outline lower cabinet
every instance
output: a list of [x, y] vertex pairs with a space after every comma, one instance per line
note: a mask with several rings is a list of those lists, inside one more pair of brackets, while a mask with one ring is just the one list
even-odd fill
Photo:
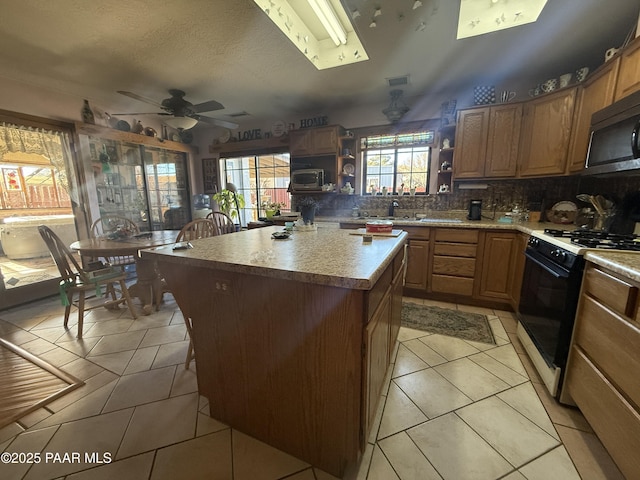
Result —
[[364, 436], [367, 437], [371, 429], [385, 382], [386, 374], [390, 364], [401, 321], [402, 294], [406, 257], [404, 250], [397, 254], [393, 261], [370, 292], [368, 322], [365, 329], [364, 340], [365, 371], [363, 377], [365, 384], [363, 390], [363, 414]]
[[407, 250], [407, 261], [405, 283], [405, 288], [422, 292], [426, 292], [429, 286], [428, 279], [429, 242], [431, 229], [424, 227], [403, 227], [409, 235], [409, 240]]
[[515, 254], [517, 232], [483, 232], [481, 236], [481, 256], [482, 262], [478, 277], [478, 287], [477, 294], [479, 297], [509, 301], [511, 297], [514, 272], [512, 267]]
[[476, 258], [479, 230], [473, 229], [459, 229], [439, 228], [435, 230], [433, 255], [431, 261], [431, 292], [471, 297], [473, 291], [476, 263]]
[[591, 263], [587, 263], [574, 329], [571, 349], [560, 401], [577, 405], [626, 478], [640, 478], [640, 383], [637, 379], [640, 375], [640, 332], [639, 283]]

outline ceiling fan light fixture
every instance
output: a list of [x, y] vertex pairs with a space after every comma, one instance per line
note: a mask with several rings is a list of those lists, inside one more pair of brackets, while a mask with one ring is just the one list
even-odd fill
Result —
[[403, 91], [401, 90], [393, 90], [390, 92], [391, 100], [390, 106], [385, 109], [382, 112], [387, 118], [391, 123], [396, 123], [411, 109], [406, 105], [402, 99]]
[[187, 130], [193, 128], [198, 122], [198, 120], [194, 118], [182, 116], [177, 116], [164, 119], [164, 123], [173, 128], [179, 130]]

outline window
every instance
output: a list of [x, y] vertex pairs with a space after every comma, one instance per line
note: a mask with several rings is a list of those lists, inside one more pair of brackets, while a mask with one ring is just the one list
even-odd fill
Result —
[[255, 221], [260, 217], [265, 216], [265, 209], [261, 206], [266, 203], [282, 203], [281, 211], [291, 211], [291, 199], [288, 190], [290, 179], [290, 159], [288, 153], [275, 153], [255, 156], [221, 159], [221, 165], [226, 181], [234, 184], [245, 199], [245, 206], [242, 210], [241, 222], [244, 226], [251, 221]]
[[58, 177], [56, 170], [49, 165], [36, 166], [34, 165], [24, 166], [1, 163], [0, 168], [2, 183], [0, 189], [2, 193], [0, 205], [1, 209], [51, 209], [61, 208], [70, 210], [71, 202], [67, 191], [62, 187], [62, 183]]
[[429, 168], [431, 156], [431, 148], [434, 138], [434, 131], [419, 132], [393, 135], [380, 135], [363, 138], [361, 148], [364, 153], [364, 163], [363, 193], [375, 194], [386, 188], [390, 192], [400, 191], [407, 192], [412, 188], [416, 188], [416, 193], [428, 193], [429, 181]]

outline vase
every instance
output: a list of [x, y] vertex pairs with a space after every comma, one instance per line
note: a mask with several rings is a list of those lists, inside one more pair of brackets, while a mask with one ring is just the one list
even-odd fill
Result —
[[94, 115], [89, 105], [88, 99], [87, 101], [85, 98], [81, 112], [83, 122], [86, 123], [91, 124], [95, 124], [95, 120]]
[[276, 213], [276, 211], [274, 210], [266, 210], [266, 217], [267, 219], [271, 219]]
[[315, 209], [314, 205], [309, 207], [301, 207], [300, 212], [305, 225], [311, 225], [314, 223], [315, 213]]

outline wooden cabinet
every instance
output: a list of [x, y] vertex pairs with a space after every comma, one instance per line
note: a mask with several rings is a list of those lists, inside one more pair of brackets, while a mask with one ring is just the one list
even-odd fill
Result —
[[369, 432], [371, 428], [378, 404], [378, 400], [381, 394], [387, 367], [389, 363], [388, 357], [390, 338], [390, 318], [391, 306], [390, 295], [386, 295], [383, 299], [366, 328], [365, 335], [365, 346], [366, 356], [365, 363], [367, 370], [365, 378], [367, 383], [365, 391], [366, 398], [364, 399], [366, 403], [364, 423], [365, 423], [365, 432]]
[[457, 147], [454, 159], [454, 178], [458, 179], [494, 177], [515, 177], [522, 115], [522, 103], [514, 103], [464, 110], [460, 112], [458, 122], [459, 126], [456, 136], [456, 143]]
[[522, 116], [522, 104], [505, 104], [490, 108], [488, 141], [487, 146], [486, 161], [484, 175], [486, 177], [514, 177], [516, 174], [516, 168]]
[[477, 247], [479, 236], [479, 231], [475, 229], [460, 229], [439, 228], [435, 229], [433, 254], [431, 260], [431, 292], [465, 296], [471, 296], [473, 292]]
[[511, 306], [514, 311], [517, 311], [520, 300], [522, 283], [524, 274], [525, 261], [526, 259], [525, 252], [530, 236], [530, 235], [520, 232], [516, 235], [515, 243], [514, 256], [512, 261], [513, 275], [513, 281], [511, 284], [510, 296]]
[[365, 384], [363, 402], [363, 419], [365, 438], [369, 434], [379, 403], [384, 385], [386, 374], [390, 364], [401, 321], [402, 291], [405, 263], [405, 250], [397, 254], [391, 264], [371, 291], [369, 297], [369, 320], [366, 326], [363, 340], [365, 356], [364, 368], [366, 369], [364, 377]]
[[591, 117], [593, 113], [613, 103], [620, 62], [620, 58], [618, 57], [607, 63], [585, 81], [582, 87], [578, 89], [568, 160], [568, 172], [581, 171], [585, 165], [590, 136]]
[[356, 182], [357, 176], [356, 172], [357, 166], [357, 143], [356, 138], [350, 135], [346, 135], [343, 127], [337, 125], [291, 131], [290, 137], [291, 169], [312, 168], [319, 168], [325, 171], [325, 183], [335, 183], [338, 193], [348, 182], [355, 190], [357, 187]]
[[404, 230], [408, 232], [409, 236], [407, 251], [407, 262], [405, 282], [405, 288], [422, 292], [426, 292], [428, 287], [429, 240], [430, 234], [430, 229], [425, 227], [403, 227]]
[[515, 252], [518, 245], [516, 232], [498, 231], [483, 231], [481, 235], [480, 249], [481, 253], [481, 264], [477, 281], [478, 290], [477, 296], [485, 299], [511, 301], [512, 295], [512, 286], [515, 277], [514, 262], [517, 258]]
[[591, 263], [587, 263], [574, 329], [572, 343], [561, 400], [565, 402], [575, 402], [626, 478], [640, 478], [640, 458], [637, 454], [640, 449], [640, 383], [638, 379], [640, 372], [640, 326], [638, 322], [638, 294], [640, 283], [634, 281]]
[[617, 101], [640, 89], [640, 37], [637, 38], [620, 53], [620, 64], [614, 100]]
[[520, 146], [519, 147], [519, 175], [523, 177], [564, 174], [566, 167], [576, 91], [575, 87], [539, 97], [524, 104]]
[[486, 148], [488, 137], [489, 113], [489, 107], [485, 107], [459, 111], [458, 115], [455, 141], [456, 149], [453, 167], [453, 174], [455, 179], [478, 178], [484, 176], [484, 167], [486, 156]]
[[290, 156], [298, 156], [335, 155], [339, 155], [339, 139], [342, 134], [342, 127], [335, 126], [330, 126], [296, 130], [289, 133]]

